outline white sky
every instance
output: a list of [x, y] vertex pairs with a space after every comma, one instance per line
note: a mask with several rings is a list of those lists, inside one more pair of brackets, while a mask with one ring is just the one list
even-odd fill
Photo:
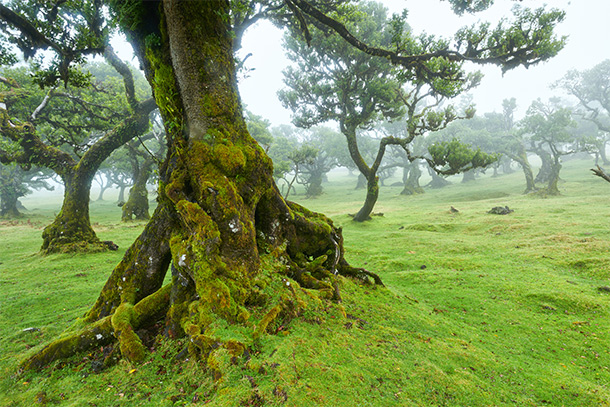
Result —
[[[588, 69], [610, 57], [610, 0], [552, 0], [552, 6], [567, 11], [566, 18], [556, 31], [560, 34], [569, 36], [567, 45], [556, 58], [528, 69], [520, 68], [510, 71], [503, 76], [499, 67], [493, 66], [476, 67], [486, 74], [480, 86], [472, 92], [478, 113], [501, 111], [502, 99], [516, 97], [518, 105], [518, 116], [522, 115], [533, 100], [539, 97], [545, 99], [558, 92], [549, 90], [549, 85], [563, 76], [567, 70], [574, 69], [581, 70]], [[281, 45], [282, 32], [267, 22], [261, 22], [246, 32], [243, 43], [243, 53], [253, 53], [246, 65], [255, 69], [248, 78], [240, 82], [240, 90], [244, 104], [252, 111], [271, 121], [273, 125], [290, 123], [290, 111], [283, 108], [276, 95], [277, 91], [283, 87], [282, 72], [288, 62], [284, 55]], [[408, 22], [416, 33], [425, 32], [450, 38], [458, 28], [479, 21], [490, 21], [493, 27], [502, 16], [510, 17], [510, 10], [517, 2], [505, 0], [496, 0], [496, 4], [484, 13], [459, 17], [453, 14], [447, 2], [436, 0], [382, 0], [391, 12], [400, 12], [404, 7], [409, 9]], [[541, 0], [525, 0], [519, 4], [533, 8], [545, 5]]]

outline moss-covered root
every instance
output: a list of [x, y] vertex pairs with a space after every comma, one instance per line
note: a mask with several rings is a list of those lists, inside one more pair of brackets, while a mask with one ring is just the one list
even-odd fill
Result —
[[367, 270], [363, 268], [358, 268], [350, 266], [343, 258], [338, 267], [339, 273], [341, 275], [355, 279], [363, 283], [367, 284], [371, 284], [371, 278], [375, 285], [384, 286], [383, 282], [379, 276], [375, 273]]
[[155, 322], [156, 318], [161, 316], [168, 310], [171, 287], [170, 283], [156, 292], [143, 299], [135, 305], [124, 303], [117, 307], [115, 313], [86, 326], [82, 329], [54, 341], [32, 356], [21, 363], [21, 370], [39, 370], [58, 360], [68, 358], [80, 353], [108, 345], [118, 339], [121, 352], [124, 357], [133, 362], [141, 361], [146, 355], [146, 350], [135, 330]]
[[135, 330], [145, 325], [146, 322], [150, 322], [156, 316], [160, 316], [166, 312], [169, 307], [169, 301], [171, 289], [171, 284], [168, 284], [158, 291], [145, 298], [134, 306], [128, 303], [122, 303], [115, 311], [111, 318], [112, 326], [114, 330], [114, 334], [118, 341], [120, 350], [123, 357], [132, 362], [136, 363], [142, 361], [147, 355], [146, 349], [141, 340], [136, 333]]
[[109, 316], [92, 324], [81, 330], [63, 337], [51, 343], [35, 354], [21, 363], [21, 370], [39, 370], [47, 366], [54, 361], [71, 357], [79, 353], [108, 344], [114, 340], [113, 331], [113, 327]]

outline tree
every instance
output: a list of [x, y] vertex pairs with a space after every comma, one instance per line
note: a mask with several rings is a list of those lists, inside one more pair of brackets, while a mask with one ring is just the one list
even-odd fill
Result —
[[[163, 333], [171, 338], [187, 335], [189, 356], [206, 364], [215, 378], [221, 377], [225, 361], [242, 356], [252, 342], [261, 338], [275, 319], [288, 320], [298, 315], [304, 302], [311, 301], [312, 292], [306, 295], [300, 287], [316, 289], [323, 297], [341, 299], [337, 281], [342, 275], [381, 282], [373, 273], [351, 267], [345, 260], [341, 232], [329, 219], [283, 199], [274, 183], [271, 161], [247, 131], [237, 91], [230, 2], [214, 0], [197, 2], [187, 1], [143, 2], [111, 2], [110, 6], [139, 57], [164, 120], [168, 142], [167, 157], [160, 169], [158, 206], [144, 230], [112, 273], [95, 304], [79, 323], [80, 328], [45, 346], [22, 364], [23, 369], [40, 368], [57, 359], [102, 346], [113, 346], [121, 356], [132, 362], [142, 361], [148, 352], [136, 332], [140, 328], [152, 329], [160, 319]], [[283, 12], [294, 12], [298, 21], [316, 10], [308, 1], [290, 1]], [[519, 62], [526, 62], [541, 58], [537, 47], [535, 52], [519, 52]], [[318, 22], [339, 30], [336, 20], [319, 17]], [[171, 263], [172, 283], [163, 286], [163, 280]], [[433, 57], [419, 56], [412, 67], [424, 64]]]
[[[515, 98], [503, 100], [503, 112], [501, 116], [495, 116], [495, 132], [491, 133], [499, 134], [498, 151], [516, 161], [521, 166], [526, 182], [525, 194], [533, 192], [537, 190], [531, 166], [529, 162], [525, 141], [522, 137], [523, 134], [515, 129], [514, 113], [517, 106]], [[490, 121], [494, 121], [494, 115], [487, 116]]]
[[[456, 63], [446, 63], [443, 69], [455, 76], [426, 80], [413, 77], [410, 73], [395, 69], [388, 60], [372, 59], [364, 52], [344, 43], [339, 35], [328, 35], [320, 30], [314, 30], [308, 44], [287, 37], [286, 44], [289, 58], [298, 66], [285, 71], [285, 83], [290, 88], [279, 93], [280, 98], [285, 105], [293, 110], [295, 125], [306, 127], [331, 120], [337, 121], [346, 139], [351, 157], [367, 183], [367, 192], [363, 206], [352, 218], [356, 221], [364, 221], [369, 219], [379, 195], [379, 174], [387, 145], [398, 145], [404, 148], [409, 156], [408, 145], [416, 136], [443, 128], [450, 122], [459, 118], [452, 107], [436, 110], [445, 97], [452, 97], [476, 85], [480, 78], [478, 74], [459, 76], [460, 66]], [[372, 44], [385, 47], [411, 46], [423, 52], [433, 52], [447, 45], [444, 41], [427, 37], [416, 40], [410, 36], [409, 28], [403, 20], [396, 16], [391, 20], [387, 20], [387, 10], [381, 4], [369, 2], [358, 8], [349, 7], [342, 11], [347, 28]], [[381, 119], [392, 121], [405, 116], [407, 132], [405, 138], [390, 135], [379, 140], [378, 148], [372, 160], [367, 162], [361, 153], [358, 143], [357, 131], [370, 128]], [[400, 89], [408, 82], [406, 90]]]
[[549, 166], [548, 180], [546, 189], [540, 190], [540, 194], [551, 195], [559, 195], [559, 190], [557, 185], [559, 180], [559, 174], [562, 167], [561, 162], [561, 157], [574, 152], [571, 148], [572, 134], [568, 131], [570, 126], [574, 128], [575, 124], [571, 117], [571, 110], [567, 108], [559, 106], [559, 100], [552, 98], [547, 105], [539, 99], [532, 103], [527, 112], [526, 117], [518, 124], [522, 132], [528, 135], [530, 141], [536, 152], [540, 152], [551, 158], [546, 160]]
[[339, 165], [338, 157], [345, 149], [345, 144], [343, 136], [339, 133], [327, 127], [321, 126], [312, 127], [304, 136], [304, 144], [318, 151], [310, 162], [306, 162], [303, 166], [300, 179], [296, 181], [305, 186], [307, 197], [315, 197], [321, 195], [323, 191], [322, 183], [327, 173]]
[[166, 147], [162, 125], [158, 120], [153, 120], [153, 127], [149, 133], [136, 141], [134, 140], [125, 145], [132, 167], [132, 175], [133, 185], [129, 191], [129, 196], [127, 201], [122, 206], [122, 221], [139, 220], [148, 220], [150, 217], [149, 209], [148, 188], [147, 186], [155, 168], [157, 169], [165, 154]]
[[[88, 76], [75, 86], [66, 87], [63, 91], [59, 87], [59, 78], [35, 66], [32, 72], [35, 84], [18, 71], [8, 71], [8, 73], [21, 74], [20, 80], [6, 79], [2, 81], [9, 89], [1, 95], [5, 103], [5, 108], [0, 110], [1, 118], [0, 133], [19, 147], [17, 151], [0, 153], [0, 159], [4, 162], [15, 162], [27, 169], [31, 165], [49, 168], [60, 176], [65, 188], [62, 208], [52, 224], [44, 229], [41, 251], [45, 253], [79, 251], [97, 251], [117, 247], [111, 242], [101, 242], [90, 224], [89, 213], [90, 190], [93, 178], [105, 159], [116, 149], [148, 128], [148, 115], [156, 108], [154, 98], [138, 101], [133, 76], [128, 66], [118, 59], [109, 45], [102, 52], [112, 68], [89, 67], [94, 71], [104, 71], [105, 82], [90, 83]], [[46, 94], [41, 92], [38, 85], [50, 86]], [[123, 100], [115, 95], [120, 93], [120, 86], [124, 95]], [[107, 75], [108, 70], [114, 71], [114, 78]]]
[[[610, 60], [605, 60], [589, 70], [581, 71], [571, 70], [553, 86], [562, 88], [569, 94], [576, 97], [580, 104], [574, 112], [583, 119], [594, 123], [602, 133], [603, 137], [598, 138], [597, 146], [602, 158], [604, 164], [608, 163], [606, 156], [606, 146], [610, 132]], [[596, 176], [604, 173], [603, 169], [597, 165], [597, 168], [592, 170]]]
[[[403, 115], [403, 106], [397, 94], [401, 84], [391, 63], [383, 59], [370, 58], [367, 54], [349, 45], [338, 35], [327, 35], [318, 29], [311, 31], [311, 40], [306, 43], [291, 36], [285, 37], [285, 46], [289, 58], [296, 63], [296, 67], [290, 67], [284, 72], [287, 89], [278, 92], [283, 104], [294, 112], [293, 122], [298, 126], [307, 128], [331, 120], [338, 121], [341, 131], [346, 138], [351, 158], [367, 182], [367, 192], [364, 207], [353, 217], [357, 222], [369, 219], [379, 193], [377, 173], [386, 148], [387, 140], [380, 144], [378, 153], [371, 164], [367, 163], [360, 152], [357, 139], [357, 131], [370, 127], [378, 118], [394, 119]], [[342, 11], [347, 28], [370, 43], [380, 46], [390, 47], [392, 36], [387, 18], [387, 10], [381, 5], [373, 2], [363, 4], [362, 9], [349, 8]]]
[[30, 193], [32, 189], [42, 189], [53, 190], [54, 187], [47, 182], [50, 177], [49, 172], [34, 168], [26, 172], [20, 167], [14, 164], [4, 165], [0, 163], [0, 217], [5, 218], [18, 218], [23, 215], [19, 211], [19, 198], [20, 198]]

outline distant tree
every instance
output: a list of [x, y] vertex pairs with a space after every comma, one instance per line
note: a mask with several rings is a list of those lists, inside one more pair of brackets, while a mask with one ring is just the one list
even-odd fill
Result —
[[517, 107], [516, 99], [512, 98], [503, 100], [503, 113], [487, 113], [484, 117], [486, 127], [493, 141], [494, 148], [499, 152], [518, 163], [522, 169], [526, 184], [524, 194], [536, 191], [537, 189], [533, 172], [528, 156], [526, 145], [528, 142], [524, 137], [524, 133], [517, 130], [515, 124], [514, 113]]
[[[356, 222], [369, 219], [379, 195], [379, 172], [387, 145], [399, 145], [411, 156], [408, 146], [414, 137], [445, 127], [450, 122], [459, 118], [452, 106], [436, 110], [443, 98], [455, 96], [477, 84], [480, 78], [480, 74], [464, 75], [459, 64], [446, 61], [444, 68], [453, 74], [440, 80], [425, 80], [414, 77], [411, 72], [396, 70], [388, 60], [368, 58], [367, 54], [344, 43], [338, 35], [328, 35], [316, 29], [311, 34], [310, 46], [289, 37], [285, 41], [289, 58], [296, 63], [296, 67], [289, 67], [285, 72], [285, 82], [289, 89], [279, 92], [281, 101], [293, 111], [295, 125], [306, 127], [331, 120], [337, 121], [346, 139], [351, 157], [367, 182], [367, 193], [363, 207], [352, 217]], [[446, 42], [427, 37], [413, 40], [403, 18], [395, 16], [389, 21], [386, 8], [376, 2], [363, 3], [359, 8], [350, 7], [343, 16], [347, 28], [371, 44], [383, 47], [414, 47], [426, 52], [436, 52], [447, 46]], [[376, 121], [383, 119], [393, 121], [405, 116], [408, 137], [402, 138], [392, 135], [380, 139], [375, 157], [369, 165], [359, 150], [357, 131], [371, 128]], [[457, 166], [443, 171], [460, 171]]]
[[315, 197], [321, 195], [323, 191], [322, 183], [327, 173], [339, 165], [338, 157], [346, 149], [344, 137], [339, 133], [327, 127], [321, 126], [317, 126], [304, 133], [304, 145], [308, 146], [316, 150], [315, 156], [310, 162], [306, 162], [302, 165], [301, 174], [297, 182], [305, 186], [307, 197]]
[[[103, 53], [111, 68], [92, 65], [90, 70], [100, 72], [105, 81], [97, 81], [88, 75], [81, 75], [76, 87], [70, 81], [61, 89], [60, 84], [61, 78], [35, 66], [30, 69], [32, 80], [21, 70], [5, 70], [4, 74], [9, 76], [3, 80], [6, 90], [0, 94], [6, 106], [1, 110], [0, 133], [19, 147], [16, 151], [0, 153], [1, 162], [15, 162], [27, 169], [31, 165], [49, 168], [58, 174], [65, 186], [62, 208], [52, 224], [46, 227], [43, 233], [42, 253], [46, 253], [88, 250], [105, 250], [116, 246], [99, 240], [90, 224], [89, 215], [90, 190], [93, 178], [106, 158], [127, 141], [148, 130], [149, 115], [157, 106], [151, 97], [139, 103], [138, 98], [146, 91], [136, 87], [132, 71], [116, 55], [108, 45]], [[46, 86], [48, 90], [41, 93], [40, 85]]]
[[[555, 86], [562, 88], [569, 94], [576, 97], [579, 101], [579, 105], [575, 110], [575, 114], [595, 124], [601, 132], [600, 136], [596, 144], [604, 165], [608, 164], [608, 160], [606, 156], [606, 145], [610, 137], [610, 60], [605, 60], [588, 70], [581, 71], [573, 70], [569, 71], [564, 77], [555, 83]], [[605, 173], [603, 169], [598, 165], [596, 169], [592, 169], [593, 173], [598, 176]]]
[[273, 140], [273, 137], [270, 130], [270, 122], [262, 117], [253, 113], [246, 109], [245, 112], [245, 118], [248, 130], [251, 135], [261, 146], [267, 153]]
[[24, 196], [32, 192], [32, 189], [38, 190], [42, 189], [51, 190], [55, 188], [47, 182], [51, 176], [50, 171], [45, 171], [35, 168], [26, 171], [14, 164], [10, 164], [6, 165], [0, 164], [0, 217], [5, 218], [18, 218], [22, 216], [19, 210], [19, 199]]
[[[148, 185], [154, 170], [158, 167], [166, 152], [166, 147], [165, 134], [162, 126], [160, 120], [152, 120], [154, 124], [151, 130], [145, 135], [129, 142], [125, 144], [124, 148], [126, 149], [132, 168], [132, 176], [133, 184], [129, 191], [128, 199], [122, 207], [122, 221], [141, 220], [148, 220], [150, 217], [149, 210]], [[158, 115], [153, 116], [158, 119]]]
[[547, 104], [538, 99], [531, 104], [524, 119], [520, 120], [519, 127], [528, 138], [537, 154], [543, 153], [551, 159], [546, 158], [549, 168], [548, 180], [546, 188], [540, 190], [540, 193], [547, 195], [559, 195], [558, 183], [561, 167], [561, 157], [576, 152], [572, 148], [573, 135], [568, 130], [576, 125], [571, 116], [571, 110], [560, 105], [559, 99], [553, 98]]

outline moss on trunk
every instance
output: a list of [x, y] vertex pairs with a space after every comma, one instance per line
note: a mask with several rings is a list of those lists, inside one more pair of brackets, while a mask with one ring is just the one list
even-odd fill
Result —
[[[284, 200], [275, 185], [271, 160], [247, 132], [237, 92], [227, 5], [224, 1], [142, 3], [140, 8], [131, 5], [123, 10], [132, 18], [124, 20], [131, 40], [139, 52], [166, 125], [169, 142], [168, 156], [160, 170], [159, 205], [142, 234], [129, 249], [108, 280], [94, 306], [80, 321], [80, 330], [68, 336], [70, 341], [58, 340], [34, 355], [22, 365], [27, 368], [42, 367], [51, 361], [99, 345], [87, 334], [100, 324], [114, 333], [121, 356], [135, 363], [145, 357], [146, 350], [136, 333], [138, 328], [150, 328], [161, 317], [164, 334], [169, 337], [187, 336], [190, 356], [202, 361], [217, 380], [222, 377], [223, 355], [237, 357], [272, 329], [275, 321], [298, 317], [305, 307], [313, 307], [325, 300], [340, 300], [339, 281], [341, 275], [359, 279], [363, 283], [382, 284], [375, 274], [351, 266], [345, 261], [341, 231], [326, 217]], [[161, 287], [168, 269], [172, 271], [172, 284]]]
[[46, 254], [85, 251], [102, 251], [108, 249], [108, 245], [100, 241], [90, 223], [89, 210], [91, 179], [83, 178], [80, 173], [64, 176], [65, 191], [61, 210], [52, 223], [45, 228], [42, 235], [43, 241], [41, 252]]

